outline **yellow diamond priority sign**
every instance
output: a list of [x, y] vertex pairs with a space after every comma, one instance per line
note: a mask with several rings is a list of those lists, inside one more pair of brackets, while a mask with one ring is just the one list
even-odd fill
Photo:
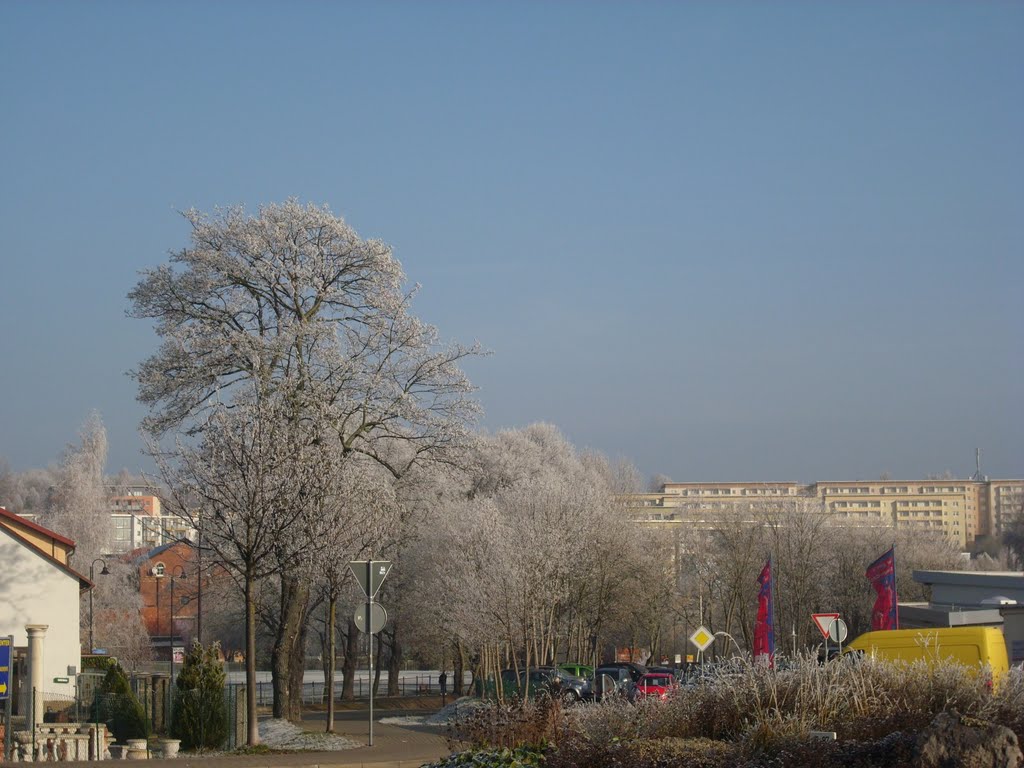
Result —
[[714, 641], [714, 634], [707, 628], [702, 625], [689, 637], [689, 641], [701, 651], [705, 651]]

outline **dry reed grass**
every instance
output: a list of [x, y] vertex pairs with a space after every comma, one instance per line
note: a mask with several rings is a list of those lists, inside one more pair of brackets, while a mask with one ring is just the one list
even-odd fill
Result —
[[[685, 764], [699, 766], [824, 764], [875, 765], [902, 765], [915, 734], [941, 712], [955, 708], [963, 714], [1007, 726], [1024, 739], [1024, 670], [1012, 670], [993, 692], [985, 683], [985, 676], [959, 666], [846, 659], [821, 665], [813, 657], [798, 658], [789, 669], [775, 670], [751, 665], [706, 679], [702, 684], [682, 688], [667, 701], [647, 700], [632, 704], [621, 699], [563, 709], [553, 700], [490, 704], [450, 729], [450, 743], [483, 747], [511, 747], [525, 744], [547, 749], [548, 764], [557, 768], [572, 766], [670, 765], [685, 756]], [[807, 741], [811, 730], [836, 731], [839, 741], [835, 745]]]

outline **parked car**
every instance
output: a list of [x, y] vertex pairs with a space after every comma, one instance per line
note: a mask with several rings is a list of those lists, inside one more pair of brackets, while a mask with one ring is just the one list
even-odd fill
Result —
[[579, 663], [568, 662], [559, 665], [559, 668], [571, 675], [585, 679], [592, 679], [594, 672], [593, 666]]
[[506, 695], [518, 695], [524, 697], [531, 697], [542, 693], [559, 697], [565, 703], [574, 703], [591, 698], [593, 694], [590, 682], [585, 679], [575, 676], [555, 667], [541, 666], [523, 670], [506, 669], [502, 671], [502, 687]]
[[659, 673], [671, 675], [673, 678], [677, 679], [681, 676], [678, 669], [665, 666], [651, 666], [647, 668], [648, 673]]
[[668, 698], [670, 694], [677, 686], [675, 678], [670, 672], [650, 672], [640, 677], [636, 684], [634, 691], [634, 698], [638, 699], [650, 697], [664, 700]]
[[642, 664], [634, 662], [609, 662], [599, 665], [603, 668], [623, 668], [628, 670], [631, 680], [635, 683], [643, 675], [649, 671], [647, 667]]
[[635, 684], [629, 669], [624, 666], [599, 666], [595, 671], [593, 687], [594, 698], [599, 701], [607, 697], [620, 696], [631, 699], [634, 694]]

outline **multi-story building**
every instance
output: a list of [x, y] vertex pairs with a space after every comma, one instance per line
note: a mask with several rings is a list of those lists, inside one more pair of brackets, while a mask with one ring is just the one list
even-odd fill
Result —
[[161, 501], [154, 488], [146, 486], [119, 487], [110, 498], [114, 552], [126, 552], [142, 548], [150, 549], [170, 542], [194, 538], [194, 532], [187, 521], [176, 515], [163, 512]]
[[990, 529], [995, 535], [1005, 529], [1011, 519], [1017, 515], [1024, 514], [1024, 481], [1014, 480], [990, 480], [985, 483], [985, 487], [978, 497], [982, 516], [989, 521]]
[[989, 525], [979, 514], [979, 494], [982, 483], [952, 480], [927, 480], [921, 481], [833, 482], [820, 482], [815, 485], [816, 493], [830, 512], [847, 518], [871, 521], [878, 520], [894, 527], [941, 532], [963, 549], [973, 544], [977, 536], [988, 532]]
[[999, 534], [1013, 515], [1021, 513], [1024, 502], [1024, 480], [833, 481], [804, 484], [794, 482], [684, 483], [665, 482], [659, 492], [633, 495], [628, 501], [638, 519], [651, 523], [705, 525], [727, 515], [756, 515], [774, 502], [799, 499], [816, 500], [822, 511], [846, 519], [904, 529], [940, 531], [964, 549], [970, 547], [978, 536]]

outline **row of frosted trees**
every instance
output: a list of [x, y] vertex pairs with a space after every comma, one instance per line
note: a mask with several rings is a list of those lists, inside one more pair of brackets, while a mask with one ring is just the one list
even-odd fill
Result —
[[[473, 429], [478, 408], [461, 365], [481, 348], [442, 342], [436, 330], [413, 316], [404, 271], [386, 244], [362, 238], [326, 209], [289, 201], [249, 215], [240, 209], [185, 213], [191, 239], [168, 263], [146, 272], [130, 295], [130, 315], [153, 322], [161, 344], [134, 372], [148, 415], [142, 425], [170, 496], [168, 505], [198, 528], [205, 562], [216, 563], [234, 579], [234, 606], [244, 627], [250, 714], [255, 713], [255, 672], [258, 655], [265, 648], [272, 669], [275, 717], [299, 718], [306, 654], [318, 635], [327, 674], [339, 658], [348, 696], [361, 645], [350, 618], [355, 596], [346, 563], [372, 557], [396, 562], [381, 597], [392, 619], [378, 638], [378, 654], [394, 673], [412, 651], [422, 660], [454, 666], [456, 686], [467, 668], [488, 676], [499, 669], [569, 659], [595, 661], [611, 646], [677, 649], [679, 629], [692, 619], [696, 597], [701, 620], [747, 635], [753, 564], [771, 544], [783, 572], [811, 568], [800, 547], [821, 555], [820, 542], [794, 539], [801, 526], [745, 520], [733, 527], [666, 534], [632, 524], [620, 497], [639, 488], [635, 471], [576, 449], [548, 424], [484, 436]], [[825, 598], [809, 588], [778, 599], [795, 616]], [[258, 741], [255, 716], [250, 717], [249, 741]], [[782, 555], [781, 542], [793, 547], [792, 557]]]

